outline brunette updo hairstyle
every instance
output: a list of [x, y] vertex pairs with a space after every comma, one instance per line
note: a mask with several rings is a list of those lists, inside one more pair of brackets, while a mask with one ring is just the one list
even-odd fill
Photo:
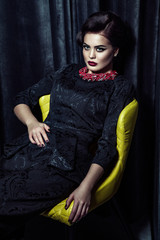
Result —
[[[123, 57], [123, 61], [126, 54], [126, 49], [127, 51], [129, 46], [128, 43], [129, 29], [127, 25], [122, 20], [119, 16], [114, 13], [110, 11], [105, 12], [101, 11], [102, 12], [98, 12], [91, 14], [87, 20], [86, 20], [82, 26], [81, 30], [77, 35], [77, 41], [80, 46], [84, 45], [83, 44], [85, 34], [89, 32], [94, 33], [99, 33], [108, 39], [113, 47], [118, 48], [119, 48], [119, 52], [118, 57], [115, 58], [114, 61], [116, 68], [122, 67], [118, 66], [118, 61], [120, 66]], [[115, 69], [118, 70], [120, 69]]]

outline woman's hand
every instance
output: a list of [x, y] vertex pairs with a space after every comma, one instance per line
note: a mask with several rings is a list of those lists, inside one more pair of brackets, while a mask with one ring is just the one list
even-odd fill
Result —
[[70, 195], [66, 202], [66, 210], [70, 205], [73, 200], [74, 200], [73, 208], [70, 215], [69, 220], [72, 224], [73, 223], [78, 221], [87, 214], [89, 209], [91, 198], [91, 191], [87, 189], [84, 185], [81, 185], [73, 191]]
[[46, 124], [36, 121], [35, 121], [31, 123], [30, 123], [27, 125], [28, 129], [29, 138], [31, 142], [31, 143], [36, 144], [41, 147], [45, 146], [45, 142], [49, 142], [49, 140], [46, 132], [50, 132], [50, 127]]
[[104, 173], [104, 169], [99, 165], [95, 163], [91, 164], [91, 165], [87, 174], [79, 186], [79, 187], [74, 190], [70, 195], [66, 202], [66, 210], [70, 205], [73, 200], [74, 200], [73, 208], [70, 215], [69, 220], [72, 223], [78, 221], [88, 213], [90, 205], [91, 199], [91, 195], [92, 191], [97, 183]]
[[33, 114], [29, 106], [25, 104], [17, 104], [19, 105], [15, 106], [14, 111], [15, 115], [17, 116], [19, 120], [27, 126], [28, 130], [29, 138], [31, 142], [31, 143], [36, 144], [41, 147], [44, 146], [45, 146], [45, 142], [49, 142], [49, 140], [46, 132], [49, 132], [50, 127], [46, 124], [39, 122], [35, 116]]

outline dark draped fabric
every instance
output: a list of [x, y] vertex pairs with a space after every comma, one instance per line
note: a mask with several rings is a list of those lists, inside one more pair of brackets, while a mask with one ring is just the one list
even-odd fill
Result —
[[[0, 143], [1, 145], [24, 132], [27, 129], [17, 120], [12, 111], [12, 107], [13, 97], [20, 91], [35, 83], [48, 71], [52, 68], [57, 69], [67, 63], [74, 63], [82, 62], [81, 50], [76, 43], [76, 35], [87, 16], [96, 11], [101, 10], [111, 10], [118, 14], [131, 26], [135, 40], [135, 45], [133, 50], [127, 61], [124, 74], [128, 78], [132, 81], [136, 89], [139, 106], [139, 113], [132, 144], [123, 180], [120, 188], [115, 197], [116, 201], [117, 211], [126, 229], [134, 239], [147, 240], [153, 239], [160, 240], [160, 166], [159, 162], [160, 156], [160, 129], [159, 125], [160, 117], [160, 30], [160, 4], [159, 0], [148, 0], [144, 1], [136, 0], [70, 0], [25, 0], [21, 1], [15, 0], [0, 0], [0, 104], [1, 109], [0, 120]], [[103, 213], [103, 224], [108, 224], [107, 216], [105, 220]], [[114, 233], [110, 232], [108, 239], [113, 239]], [[87, 226], [93, 222], [88, 220]], [[125, 239], [120, 237], [116, 239]]]
[[80, 50], [76, 43], [76, 34], [83, 22], [89, 14], [98, 10], [99, 5], [98, 1], [74, 0], [75, 1], [65, 0], [66, 1], [58, 0], [54, 1], [50, 0], [27, 1], [27, 0], [20, 1], [16, 0], [12, 1], [8, 0], [2, 0], [0, 3], [0, 13], [1, 19], [0, 24], [0, 28], [1, 74], [1, 112], [3, 112], [0, 119], [3, 126], [3, 133], [1, 133], [1, 142], [7, 141], [15, 136], [19, 135], [20, 130], [12, 127], [19, 123], [13, 118], [12, 111], [12, 101], [15, 94], [36, 82], [48, 71], [52, 68], [57, 69], [67, 63], [77, 63], [81, 57]]
[[137, 96], [139, 103], [139, 114], [136, 126], [136, 129], [130, 154], [128, 161], [127, 170], [125, 175], [122, 189], [119, 193], [120, 202], [128, 217], [128, 223], [131, 223], [132, 227], [130, 228], [137, 230], [136, 239], [160, 239], [160, 177], [159, 173], [160, 169], [159, 162], [160, 144], [159, 146], [160, 138], [159, 129], [160, 113], [159, 109], [160, 83], [160, 23], [160, 2], [156, 0], [150, 1], [151, 0], [141, 1], [137, 0], [133, 1], [117, 1], [102, 1], [100, 3], [100, 8], [104, 10], [108, 9], [112, 10], [118, 14], [129, 23], [133, 30], [135, 38], [135, 47], [126, 66], [125, 75], [132, 80], [137, 90]]

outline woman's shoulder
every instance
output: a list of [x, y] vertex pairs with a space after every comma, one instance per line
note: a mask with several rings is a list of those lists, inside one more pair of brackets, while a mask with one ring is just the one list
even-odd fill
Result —
[[117, 84], [122, 83], [126, 83], [130, 82], [128, 78], [126, 76], [119, 74], [115, 77], [114, 82]]
[[125, 88], [126, 87], [127, 88], [133, 85], [130, 79], [129, 79], [123, 75], [117, 75], [117, 77], [115, 77], [114, 82], [116, 87], [121, 87], [119, 88], [124, 87]]
[[67, 64], [59, 68], [56, 72], [57, 73], [68, 73], [66, 72], [71, 73], [73, 72], [71, 71], [74, 71], [78, 69], [79, 67], [79, 65], [75, 63], [69, 63], [71, 64]]
[[119, 75], [114, 79], [114, 83], [116, 92], [120, 92], [125, 94], [130, 93], [132, 93], [132, 95], [135, 91], [134, 86], [131, 80], [126, 77], [123, 75]]

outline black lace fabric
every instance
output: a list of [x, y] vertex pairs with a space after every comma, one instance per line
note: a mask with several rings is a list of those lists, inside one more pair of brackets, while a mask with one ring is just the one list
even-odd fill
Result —
[[[116, 126], [118, 117], [121, 111], [133, 98], [134, 92], [131, 83], [122, 76], [118, 76], [113, 80], [108, 80], [100, 82], [88, 82], [79, 77], [79, 65], [72, 64], [55, 73], [51, 72], [36, 84], [28, 89], [18, 94], [15, 101], [15, 105], [22, 103], [28, 104], [32, 108], [37, 104], [40, 96], [47, 94], [51, 94], [50, 107], [50, 111], [45, 122], [50, 126], [49, 141], [45, 146], [41, 148], [29, 142], [27, 133], [4, 146], [4, 154], [0, 160], [0, 215], [20, 215], [44, 210], [53, 206], [68, 195], [82, 180], [85, 176], [92, 162], [100, 165], [106, 170], [109, 165], [116, 156]], [[93, 143], [97, 146], [94, 152], [90, 150]]]

